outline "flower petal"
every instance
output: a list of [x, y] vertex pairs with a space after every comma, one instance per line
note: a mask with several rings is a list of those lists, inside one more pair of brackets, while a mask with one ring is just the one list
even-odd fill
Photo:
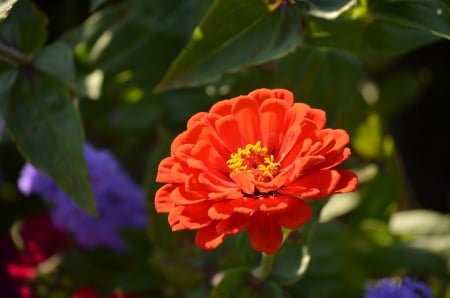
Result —
[[254, 144], [261, 139], [260, 125], [259, 112], [259, 108], [256, 102], [252, 97], [246, 96], [239, 96], [233, 105], [232, 112], [236, 119], [239, 127], [239, 132], [243, 139], [245, 144]]
[[318, 129], [323, 129], [326, 123], [326, 116], [325, 111], [318, 109], [309, 109], [306, 114], [304, 118], [309, 119], [313, 121]]
[[202, 228], [209, 225], [212, 221], [208, 215], [208, 211], [212, 204], [208, 202], [199, 203], [190, 205], [176, 207], [169, 215], [169, 222], [172, 227], [172, 230], [191, 229], [197, 229]]
[[226, 219], [222, 220], [217, 224], [216, 229], [218, 233], [231, 234], [236, 234], [238, 233], [247, 227], [250, 223], [250, 216], [245, 215], [241, 214], [233, 214], [232, 216]]
[[348, 170], [341, 169], [337, 169], [338, 173], [339, 173], [340, 177], [338, 184], [337, 184], [335, 189], [335, 193], [342, 193], [351, 192], [355, 190], [357, 186], [358, 182], [358, 178], [355, 173], [352, 172]]
[[155, 195], [155, 207], [157, 212], [160, 213], [165, 213], [170, 212], [174, 205], [170, 198], [170, 196], [175, 187], [173, 184], [167, 184], [158, 189], [158, 190]]
[[259, 212], [252, 216], [251, 224], [248, 227], [248, 233], [252, 247], [256, 250], [270, 255], [276, 253], [279, 249], [281, 245], [283, 237], [280, 225], [270, 216], [264, 214]]
[[310, 219], [312, 215], [312, 211], [310, 207], [306, 202], [301, 199], [296, 198], [288, 196], [288, 206], [285, 211], [281, 213], [275, 214], [273, 216], [277, 223], [286, 228], [291, 229], [295, 229], [299, 227]]
[[239, 185], [239, 186], [243, 193], [249, 194], [253, 194], [254, 192], [255, 186], [253, 182], [254, 178], [253, 174], [250, 172], [243, 171], [241, 172], [233, 172], [230, 174], [230, 178]]
[[198, 230], [195, 237], [195, 244], [199, 247], [206, 250], [210, 250], [214, 249], [220, 245], [223, 241], [225, 237], [226, 236], [222, 233], [218, 233], [216, 230], [216, 223], [214, 222], [209, 225]]
[[292, 93], [288, 90], [284, 89], [268, 89], [263, 88], [252, 91], [248, 95], [252, 97], [257, 101], [258, 105], [261, 105], [264, 101], [268, 99], [275, 98], [281, 100], [285, 102], [290, 106], [292, 105], [294, 101], [294, 97]]
[[236, 132], [239, 132], [239, 127], [235, 117], [231, 115], [227, 115], [220, 119], [215, 123], [217, 132], [223, 143], [228, 149], [231, 152], [236, 152], [239, 147], [243, 148], [245, 145], [242, 140], [241, 136]]
[[230, 115], [233, 102], [230, 100], [221, 100], [213, 105], [210, 110], [209, 112], [213, 114], [217, 114], [221, 116]]
[[234, 209], [233, 207], [228, 200], [220, 202], [219, 202], [210, 207], [208, 211], [208, 215], [211, 219], [216, 220], [223, 220], [228, 218], [234, 213]]
[[339, 181], [340, 177], [339, 172], [335, 170], [330, 170], [319, 170], [306, 174], [308, 175], [303, 176], [292, 182], [289, 186], [285, 187], [282, 191], [283, 194], [289, 194], [300, 197], [304, 199], [316, 199], [323, 198], [332, 194], [334, 191]]
[[268, 148], [270, 152], [273, 152], [280, 142], [281, 135], [280, 134], [280, 130], [283, 126], [288, 109], [288, 107], [286, 103], [277, 99], [268, 99], [260, 106], [260, 118], [261, 126], [262, 142], [263, 146]]

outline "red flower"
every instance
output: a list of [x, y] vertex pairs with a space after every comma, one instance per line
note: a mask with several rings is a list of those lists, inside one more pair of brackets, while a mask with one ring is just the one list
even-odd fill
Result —
[[[76, 290], [72, 297], [73, 298], [101, 298], [101, 295], [93, 288], [88, 286]], [[132, 294], [125, 294], [119, 291], [116, 291], [107, 296], [107, 298], [136, 298], [136, 296]]]
[[[22, 251], [18, 250], [9, 236], [4, 235], [0, 235], [0, 248], [5, 254], [0, 256], [0, 280], [4, 282], [4, 286], [7, 287], [11, 294], [6, 294], [7, 297], [19, 297], [24, 298], [35, 297], [28, 286], [28, 282], [34, 280], [37, 274], [37, 266], [55, 254], [61, 251], [69, 246], [69, 235], [56, 229], [53, 225], [49, 216], [46, 212], [25, 219], [19, 231], [24, 246]], [[3, 287], [0, 287], [0, 293], [4, 293]]]
[[211, 250], [220, 245], [225, 237], [247, 229], [251, 244], [256, 250], [269, 254], [276, 253], [282, 242], [282, 228], [296, 229], [310, 219], [312, 212], [306, 200], [321, 199], [335, 193], [342, 193], [356, 190], [357, 176], [348, 170], [332, 169], [350, 156], [350, 149], [346, 147], [350, 139], [344, 130], [324, 128], [326, 120], [325, 112], [302, 103], [295, 103], [291, 92], [281, 89], [258, 89], [247, 95], [217, 102], [209, 111], [196, 114], [187, 122], [187, 129], [174, 140], [171, 147], [171, 156], [162, 160], [158, 169], [157, 182], [166, 183], [156, 193], [155, 204], [157, 212], [168, 213], [168, 219], [173, 231], [188, 229], [197, 231], [195, 241], [200, 248]]

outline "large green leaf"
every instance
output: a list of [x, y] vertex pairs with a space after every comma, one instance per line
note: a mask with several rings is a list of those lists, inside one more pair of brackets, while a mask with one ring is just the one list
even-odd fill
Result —
[[211, 291], [211, 298], [282, 298], [284, 297], [282, 289], [275, 283], [271, 281], [262, 281], [256, 280], [248, 269], [241, 268], [239, 269], [234, 269], [224, 273], [224, 276], [217, 286]]
[[200, 85], [217, 79], [227, 71], [237, 70], [245, 66], [258, 64], [284, 56], [296, 47], [301, 37], [300, 22], [298, 16], [293, 8], [283, 5], [272, 11], [263, 1], [257, 0], [242, 1], [238, 0], [217, 0], [204, 19], [195, 30], [190, 42], [172, 64], [165, 76], [156, 88], [159, 91], [176, 87]]
[[6, 18], [0, 22], [0, 41], [2, 45], [15, 49], [28, 56], [32, 55], [42, 47], [47, 37], [46, 29], [47, 19], [42, 13], [38, 12], [32, 4], [27, 0], [18, 0], [10, 10]]
[[345, 110], [350, 107], [358, 90], [358, 85], [362, 75], [362, 69], [360, 63], [355, 57], [348, 53], [343, 51], [338, 51], [326, 48], [322, 48], [303, 46], [295, 53], [281, 60], [275, 75], [275, 85], [289, 89], [293, 91], [297, 99], [326, 110], [330, 125], [335, 123]]
[[429, 32], [437, 36], [450, 39], [450, 9], [445, 3], [439, 0], [391, 0], [382, 2], [380, 5], [375, 5], [376, 15], [379, 19], [383, 20], [401, 27], [407, 27], [417, 29], [425, 32]]
[[[96, 213], [95, 202], [88, 179], [87, 167], [83, 156], [84, 136], [78, 113], [75, 106], [74, 91], [67, 87], [69, 83], [62, 84], [60, 80], [74, 76], [72, 60], [59, 60], [59, 68], [51, 64], [39, 66], [40, 71], [30, 66], [19, 70], [13, 69], [3, 73], [0, 80], [2, 86], [0, 93], [2, 99], [0, 107], [0, 111], [10, 134], [15, 141], [20, 151], [36, 168], [52, 177], [59, 186], [82, 207], [92, 214]], [[47, 55], [52, 52], [56, 58], [64, 56], [65, 49], [59, 46], [53, 46], [44, 50], [37, 56], [39, 61], [50, 59]], [[59, 78], [55, 78], [55, 69], [64, 70]], [[64, 53], [56, 53], [62, 50]]]
[[68, 47], [62, 43], [58, 42], [49, 45], [38, 52], [34, 59], [34, 64], [35, 68], [50, 75], [57, 80], [66, 87], [73, 87], [75, 83], [75, 71], [73, 63], [72, 53]]
[[336, 20], [310, 19], [309, 28], [305, 37], [305, 43], [311, 45], [343, 49], [359, 54], [367, 54], [373, 59], [374, 54], [385, 56], [390, 55], [398, 55], [436, 41], [443, 37], [448, 39], [450, 30], [450, 14], [448, 6], [444, 2], [437, 0], [415, 0], [411, 1], [397, 0], [387, 0], [383, 1], [361, 1], [358, 6], [354, 7]]

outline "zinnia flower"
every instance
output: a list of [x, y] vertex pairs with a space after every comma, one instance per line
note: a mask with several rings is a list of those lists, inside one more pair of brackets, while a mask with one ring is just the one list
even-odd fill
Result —
[[414, 280], [406, 276], [403, 280], [384, 278], [377, 281], [368, 285], [365, 290], [365, 298], [432, 298], [432, 292], [430, 288], [425, 284], [419, 281]]
[[120, 252], [126, 250], [126, 245], [119, 233], [118, 228], [127, 228], [142, 229], [146, 227], [147, 221], [147, 216], [145, 202], [145, 196], [143, 192], [122, 169], [114, 157], [108, 151], [96, 149], [86, 144], [84, 152], [88, 167], [89, 177], [96, 201], [100, 217], [97, 219], [90, 216], [70, 199], [55, 183], [51, 178], [35, 169], [31, 164], [27, 163], [24, 167], [18, 182], [19, 188], [26, 195], [33, 193], [41, 195], [44, 199], [52, 205], [51, 216], [54, 225], [61, 230], [73, 233], [76, 242], [82, 247], [89, 248], [104, 246]]
[[246, 229], [253, 249], [273, 255], [279, 248], [283, 240], [282, 228], [296, 229], [309, 220], [313, 213], [306, 200], [322, 199], [332, 194], [354, 191], [358, 180], [353, 172], [333, 168], [349, 157], [351, 151], [346, 146], [350, 140], [345, 130], [324, 128], [326, 120], [325, 112], [302, 103], [295, 103], [292, 92], [281, 89], [258, 89], [247, 95], [217, 102], [209, 111], [196, 114], [187, 122], [187, 130], [181, 133], [172, 143], [170, 156], [161, 161], [158, 169], [157, 182], [166, 183], [156, 193], [155, 204], [157, 212], [168, 213], [168, 221], [173, 231], [184, 230], [196, 230], [195, 244], [200, 248], [210, 250], [221, 244], [226, 236], [236, 234]]

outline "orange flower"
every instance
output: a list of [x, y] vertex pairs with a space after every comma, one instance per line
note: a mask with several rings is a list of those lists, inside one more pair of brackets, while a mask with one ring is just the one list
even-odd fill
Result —
[[168, 213], [168, 220], [173, 231], [188, 229], [197, 230], [195, 242], [199, 248], [210, 250], [221, 244], [226, 236], [235, 234], [247, 229], [251, 244], [254, 249], [272, 255], [279, 249], [282, 242], [282, 228], [296, 229], [309, 220], [313, 212], [306, 201], [324, 198], [332, 194], [354, 191], [357, 184], [356, 175], [348, 170], [332, 169], [350, 156], [350, 149], [346, 147], [350, 139], [344, 130], [324, 128], [326, 120], [325, 112], [302, 103], [295, 103], [292, 92], [281, 89], [258, 89], [247, 95], [217, 102], [209, 111], [196, 114], [187, 122], [187, 129], [174, 140], [171, 147], [171, 156], [161, 161], [158, 169], [157, 182], [166, 183], [156, 192], [155, 205], [158, 213]]

